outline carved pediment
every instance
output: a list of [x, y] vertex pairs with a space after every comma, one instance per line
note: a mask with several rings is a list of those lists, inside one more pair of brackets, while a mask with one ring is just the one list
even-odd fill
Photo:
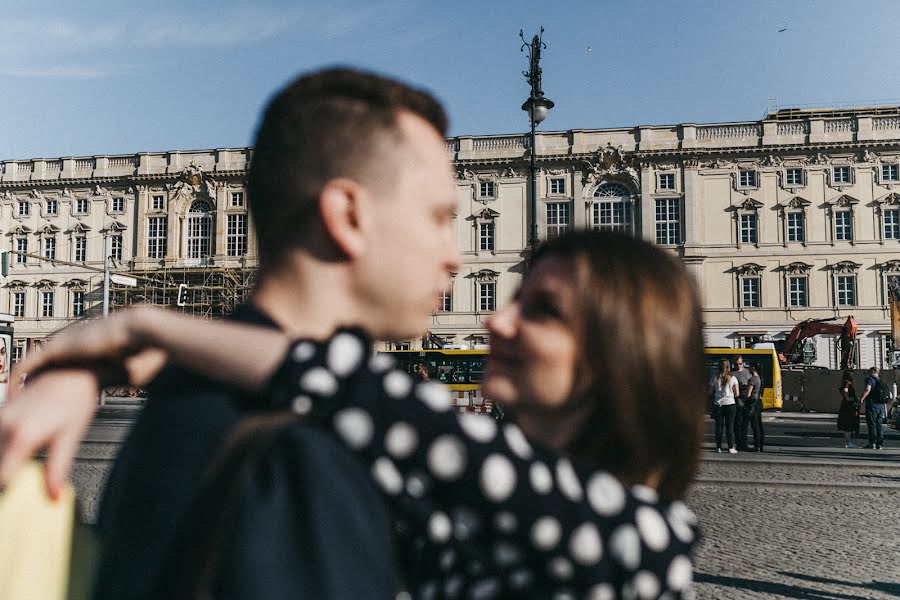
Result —
[[89, 286], [89, 282], [83, 279], [73, 278], [64, 283], [64, 287], [65, 287], [77, 290], [81, 289], [85, 289]]
[[608, 176], [625, 176], [634, 188], [639, 188], [638, 161], [633, 153], [627, 153], [619, 146], [613, 146], [609, 142], [606, 147], [599, 148], [588, 160], [582, 161], [583, 184], [591, 184], [597, 182]]
[[481, 270], [471, 273], [468, 277], [472, 278], [479, 282], [496, 281], [496, 280], [500, 273], [496, 271], [489, 269], [481, 269]]
[[50, 289], [54, 288], [58, 285], [57, 282], [49, 279], [42, 279], [34, 283], [34, 287], [41, 289]]
[[843, 194], [832, 200], [826, 203], [838, 207], [849, 207], [859, 203], [859, 200], [846, 194]]
[[80, 222], [76, 222], [75, 225], [70, 228], [66, 233], [83, 234], [91, 230], [91, 227], [85, 224]]
[[781, 205], [783, 208], [794, 209], [804, 209], [812, 203], [801, 196], [794, 196]]
[[20, 224], [14, 228], [9, 231], [8, 235], [27, 235], [33, 233], [32, 229], [24, 225]]
[[6, 283], [6, 287], [13, 289], [23, 289], [28, 286], [28, 283], [24, 281], [15, 279], [17, 280], [12, 280]]
[[127, 229], [127, 227], [121, 223], [115, 220], [110, 223], [106, 225], [103, 229], [99, 230], [103, 233], [111, 232], [115, 233], [123, 231]]
[[900, 193], [892, 192], [881, 198], [876, 200], [877, 203], [883, 204], [900, 205]]
[[855, 274], [861, 265], [860, 263], [856, 263], [852, 261], [846, 260], [848, 261], [841, 261], [829, 266], [832, 271], [839, 274]]
[[755, 199], [749, 197], [731, 207], [733, 210], [740, 211], [757, 211], [764, 206], [763, 203]]
[[799, 261], [796, 261], [782, 267], [783, 271], [790, 275], [808, 275], [813, 265]]
[[42, 235], [47, 236], [52, 236], [60, 232], [62, 230], [55, 225], [49, 224], [37, 231]]
[[765, 267], [761, 265], [754, 263], [746, 263], [746, 264], [739, 266], [735, 268], [735, 272], [740, 276], [758, 276], [764, 271]]
[[467, 217], [467, 220], [475, 221], [484, 220], [494, 220], [500, 216], [500, 213], [490, 208], [486, 208], [482, 210], [475, 212], [471, 216]]
[[900, 272], [900, 260], [890, 260], [885, 262], [878, 265], [880, 270], [885, 273], [892, 272]]

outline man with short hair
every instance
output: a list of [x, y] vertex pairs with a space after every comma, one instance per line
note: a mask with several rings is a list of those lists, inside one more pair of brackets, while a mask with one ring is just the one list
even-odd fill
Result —
[[733, 357], [735, 367], [733, 374], [737, 380], [739, 385], [739, 396], [736, 400], [737, 407], [735, 421], [735, 433], [737, 450], [743, 452], [749, 451], [748, 440], [748, 428], [750, 421], [751, 402], [748, 393], [751, 374], [749, 370], [745, 368], [743, 356], [739, 354]]
[[[360, 326], [376, 339], [406, 339], [422, 335], [460, 259], [452, 226], [457, 206], [455, 182], [445, 148], [446, 117], [440, 104], [428, 94], [387, 78], [348, 69], [330, 69], [300, 77], [273, 97], [259, 127], [248, 179], [249, 207], [258, 235], [260, 265], [257, 283], [247, 305], [238, 309], [231, 319], [280, 328], [292, 336], [325, 340], [342, 325]], [[203, 477], [227, 432], [250, 411], [265, 408], [265, 398], [251, 397], [169, 367], [155, 380], [147, 405], [123, 447], [109, 480], [98, 525], [105, 541], [96, 598], [146, 599]], [[336, 442], [299, 425], [292, 433], [302, 455], [292, 462], [301, 472], [290, 472], [304, 496], [292, 529], [273, 537], [300, 541], [297, 545], [283, 544], [255, 564], [272, 570], [245, 574], [254, 586], [268, 576], [300, 578], [253, 592], [258, 597], [385, 598], [393, 595], [393, 563], [385, 508], [362, 469]], [[53, 424], [28, 439], [14, 433], [50, 417], [51, 409], [14, 406], [13, 412], [0, 413], [0, 436], [14, 456], [23, 456], [54, 437]], [[58, 484], [68, 464], [52, 444], [49, 453], [51, 477]], [[98, 386], [94, 375], [78, 373], [73, 385]], [[9, 472], [0, 450], [0, 476]], [[282, 556], [279, 549], [284, 547], [298, 556]], [[253, 351], [235, 347], [252, 361]]]
[[883, 448], [883, 422], [885, 415], [885, 405], [882, 401], [880, 374], [879, 368], [874, 366], [869, 369], [863, 393], [859, 400], [864, 403], [867, 428], [868, 444], [863, 448], [879, 450]]

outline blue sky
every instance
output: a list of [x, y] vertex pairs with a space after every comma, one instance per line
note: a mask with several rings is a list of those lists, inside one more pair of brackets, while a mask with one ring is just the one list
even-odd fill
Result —
[[303, 70], [339, 63], [375, 69], [415, 82], [433, 91], [449, 108], [452, 135], [524, 132], [528, 122], [519, 107], [529, 91], [521, 73], [526, 67], [518, 36], [519, 28], [529, 36], [545, 26], [544, 90], [557, 103], [543, 127], [548, 130], [759, 119], [769, 104], [821, 104], [873, 100], [900, 103], [900, 14], [896, 0], [822, 1], [604, 0], [563, 2], [460, 0], [450, 2], [401, 0], [294, 2], [268, 0], [56, 2], [4, 0], [0, 32], [0, 160], [241, 146], [250, 144], [261, 108], [275, 89]]

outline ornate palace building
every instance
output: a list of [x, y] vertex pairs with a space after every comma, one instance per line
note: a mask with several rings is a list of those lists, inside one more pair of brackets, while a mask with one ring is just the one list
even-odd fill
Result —
[[[743, 347], [758, 341], [782, 338], [801, 319], [855, 316], [860, 328], [860, 365], [884, 365], [890, 343], [886, 277], [900, 273], [900, 188], [900, 107], [837, 110], [781, 110], [760, 121], [549, 132], [537, 134], [539, 236], [552, 237], [572, 228], [613, 229], [644, 237], [680, 255], [697, 281], [705, 308], [705, 328], [708, 345]], [[115, 271], [140, 276], [138, 287], [112, 286], [112, 307], [138, 302], [174, 304], [179, 283], [189, 284], [188, 310], [211, 316], [224, 313], [248, 292], [256, 260], [243, 183], [252, 149], [3, 161], [0, 177], [2, 248], [24, 253], [11, 255], [0, 308], [17, 316], [18, 355], [78, 316], [98, 312], [102, 294], [101, 275], [84, 267], [101, 267], [107, 237]], [[456, 229], [465, 260], [426, 337], [394, 346], [415, 348], [436, 343], [467, 347], [487, 342], [484, 321], [514, 293], [523, 275], [528, 223], [528, 136], [462, 136], [447, 140], [447, 149], [457, 168], [459, 207]], [[817, 365], [837, 367], [838, 349], [833, 338], [816, 339]]]

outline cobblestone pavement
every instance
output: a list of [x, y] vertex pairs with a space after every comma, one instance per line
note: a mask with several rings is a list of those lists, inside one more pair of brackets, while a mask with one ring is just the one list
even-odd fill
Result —
[[706, 455], [697, 482], [689, 498], [689, 504], [698, 515], [704, 536], [698, 548], [695, 577], [697, 597], [704, 600], [801, 598], [815, 600], [894, 599], [900, 598], [900, 452], [872, 456], [872, 463], [859, 458], [864, 454], [848, 455], [843, 460], [839, 452], [809, 451], [809, 456], [803, 456], [794, 448], [774, 448], [770, 454]]

